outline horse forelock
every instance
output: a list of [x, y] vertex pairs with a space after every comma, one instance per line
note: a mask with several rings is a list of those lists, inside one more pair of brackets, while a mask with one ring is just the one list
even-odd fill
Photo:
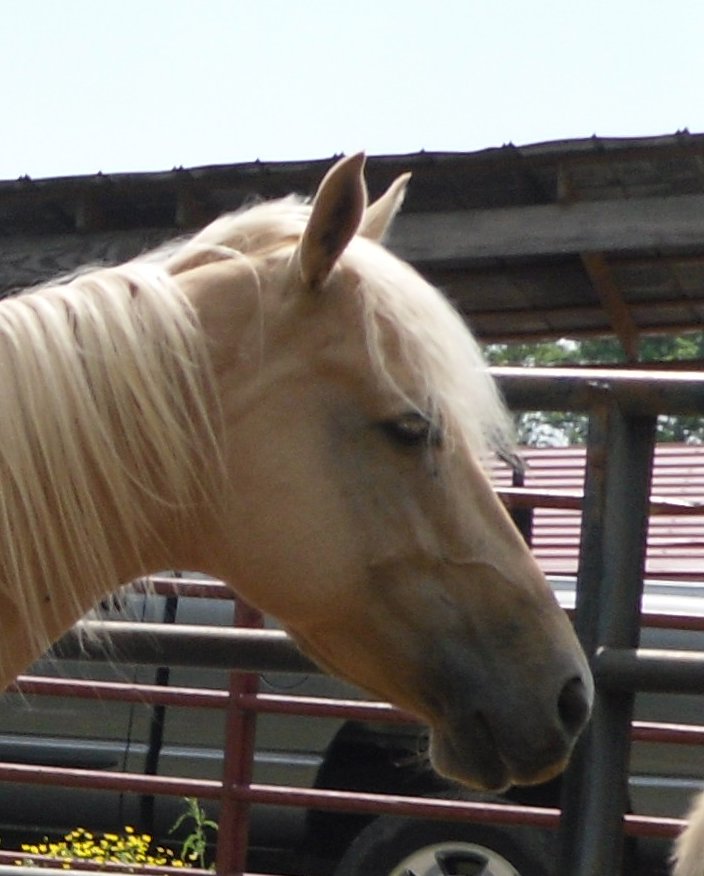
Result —
[[428, 406], [422, 412], [431, 415], [452, 440], [466, 442], [472, 451], [485, 460], [493, 450], [504, 451], [513, 446], [513, 427], [478, 344], [460, 315], [445, 297], [421, 278], [406, 264], [393, 259], [391, 270], [377, 270], [371, 265], [363, 285], [370, 349], [380, 371], [389, 373], [391, 369], [380, 326], [394, 335], [402, 369], [409, 374], [417, 396], [414, 400], [418, 407]]
[[[424, 281], [415, 271], [379, 244], [357, 236], [340, 259], [340, 267], [349, 267], [359, 279], [357, 289], [365, 323], [369, 354], [380, 379], [390, 381], [392, 367], [387, 343], [389, 331], [395, 336], [395, 351], [402, 359], [401, 365], [416, 388], [417, 404], [425, 403], [432, 414], [468, 442], [472, 450], [484, 459], [493, 451], [511, 454], [513, 447], [513, 425], [490, 374], [480, 348], [464, 320], [444, 295]], [[226, 256], [229, 249], [238, 255], [249, 256], [281, 246], [291, 247], [300, 239], [311, 213], [311, 203], [294, 195], [280, 200], [265, 202], [241, 211], [220, 217], [186, 243], [180, 255], [209, 248]]]

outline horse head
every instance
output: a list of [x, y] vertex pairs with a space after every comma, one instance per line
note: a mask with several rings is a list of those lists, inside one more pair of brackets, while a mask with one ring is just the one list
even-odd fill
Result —
[[560, 771], [589, 715], [593, 688], [586, 660], [570, 624], [488, 480], [481, 459], [508, 431], [508, 419], [476, 345], [463, 320], [439, 293], [379, 243], [402, 202], [407, 177], [400, 178], [380, 200], [368, 206], [361, 155], [340, 161], [324, 178], [312, 205], [294, 200], [265, 204], [217, 221], [172, 258], [171, 270], [195, 310], [210, 350], [222, 449], [221, 493], [210, 516], [205, 511], [194, 537], [199, 567], [230, 582], [247, 600], [279, 618], [304, 651], [332, 672], [416, 714], [431, 727], [431, 758], [438, 771], [475, 787], [494, 788], [546, 780]]

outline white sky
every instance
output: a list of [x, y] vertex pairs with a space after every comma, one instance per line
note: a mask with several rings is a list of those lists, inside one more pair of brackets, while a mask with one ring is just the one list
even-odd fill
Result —
[[704, 2], [697, 0], [306, 0], [0, 0], [0, 179], [165, 169], [242, 161], [312, 159], [363, 148], [373, 155], [431, 150], [470, 151], [495, 146], [579, 137], [659, 135], [687, 127], [691, 132], [704, 132]]

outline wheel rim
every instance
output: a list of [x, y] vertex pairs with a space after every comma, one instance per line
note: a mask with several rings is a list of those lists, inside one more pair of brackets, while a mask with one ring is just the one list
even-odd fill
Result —
[[390, 872], [388, 876], [520, 876], [519, 872], [502, 856], [493, 850], [478, 844], [457, 841], [433, 844], [416, 850], [405, 858]]

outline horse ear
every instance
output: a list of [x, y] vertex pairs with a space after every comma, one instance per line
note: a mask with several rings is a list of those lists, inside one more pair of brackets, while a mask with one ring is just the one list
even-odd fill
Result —
[[366, 208], [367, 197], [363, 174], [365, 159], [364, 154], [360, 153], [341, 160], [334, 165], [321, 182], [314, 200], [311, 215], [299, 245], [297, 253], [301, 276], [305, 284], [311, 288], [320, 288], [327, 278], [338, 259], [358, 230]]
[[392, 222], [402, 206], [405, 196], [411, 173], [405, 173], [398, 177], [389, 187], [385, 193], [368, 207], [363, 218], [359, 233], [368, 238], [378, 242], [383, 241]]

